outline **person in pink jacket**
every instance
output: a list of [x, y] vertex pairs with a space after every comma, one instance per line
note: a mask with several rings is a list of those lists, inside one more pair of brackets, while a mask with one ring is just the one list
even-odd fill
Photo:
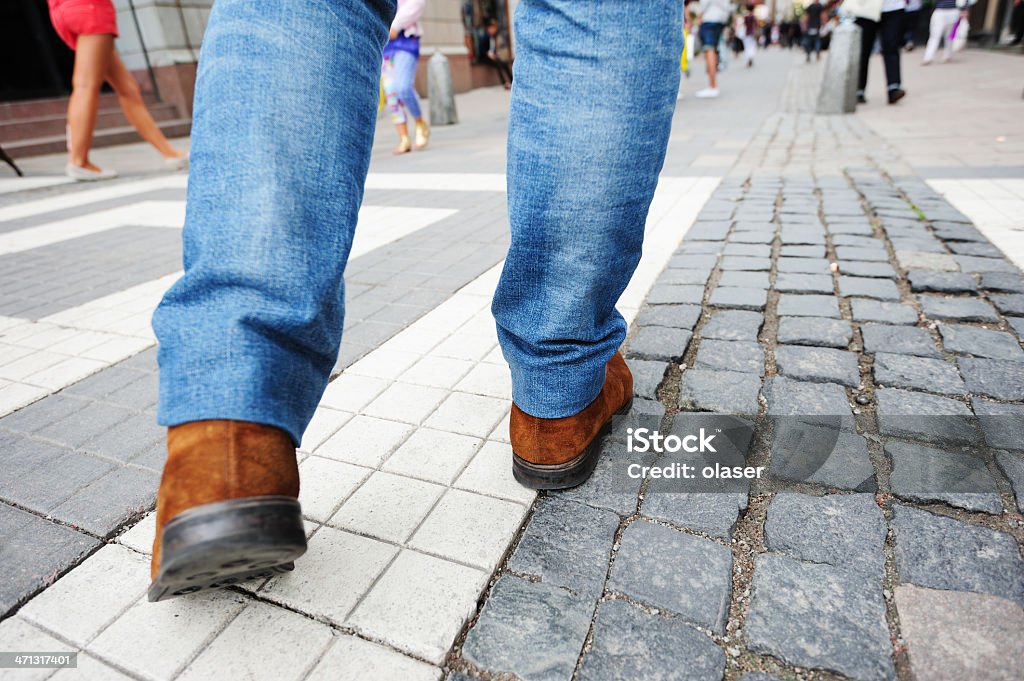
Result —
[[420, 150], [427, 145], [429, 138], [429, 128], [422, 115], [420, 104], [414, 85], [415, 74], [419, 59], [420, 41], [422, 32], [418, 23], [426, 0], [398, 0], [397, 12], [390, 28], [390, 38], [383, 51], [382, 82], [388, 108], [399, 137], [399, 143], [392, 153], [403, 154], [411, 151], [413, 146], [410, 140], [408, 116], [413, 117], [415, 129], [415, 147]]

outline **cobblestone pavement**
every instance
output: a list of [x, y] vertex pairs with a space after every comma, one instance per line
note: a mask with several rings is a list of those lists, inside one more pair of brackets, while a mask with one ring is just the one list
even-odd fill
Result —
[[[36, 179], [32, 191], [0, 189], [0, 470], [0, 650], [81, 650], [78, 674], [63, 670], [53, 678], [486, 679], [745, 678], [1013, 678], [1024, 634], [1023, 472], [1020, 417], [1024, 412], [1024, 278], [961, 213], [914, 173], [874, 124], [809, 115], [820, 72], [776, 51], [762, 56], [756, 68], [726, 71], [720, 101], [683, 100], [648, 227], [643, 261], [619, 306], [633, 323], [626, 349], [638, 381], [634, 411], [681, 435], [708, 412], [840, 417], [828, 458], [809, 466], [791, 453], [782, 420], [739, 441], [771, 477], [717, 492], [690, 494], [621, 476], [621, 428], [611, 435], [595, 479], [571, 492], [536, 496], [511, 480], [507, 438], [508, 380], [487, 307], [507, 238], [503, 190], [504, 93], [477, 92], [461, 100], [463, 124], [435, 131], [431, 152], [392, 159], [390, 132], [382, 123], [348, 280], [345, 350], [301, 449], [302, 499], [311, 548], [294, 573], [197, 598], [145, 603], [154, 490], [162, 461], [162, 433], [153, 422], [156, 370], [147, 317], [178, 269], [184, 177], [138, 175], [96, 188]], [[145, 155], [131, 148], [110, 158], [142, 169]], [[0, 679], [50, 678], [50, 672], [0, 671]], [[689, 94], [704, 82], [699, 72], [682, 87]]]
[[[627, 355], [637, 377], [635, 413], [652, 416], [662, 431], [683, 435], [708, 422], [697, 411], [762, 416], [744, 453], [749, 464], [769, 467], [768, 478], [751, 480], [747, 489], [697, 493], [653, 479], [628, 481], [621, 431], [610, 436], [594, 479], [569, 493], [543, 494], [453, 658], [454, 680], [510, 672], [523, 679], [906, 679], [1020, 679], [1024, 634], [1024, 458], [1020, 419], [1024, 414], [1024, 277], [967, 218], [911, 171], [890, 145], [856, 117], [810, 116], [817, 70], [795, 67], [780, 112], [769, 117], [704, 208], [656, 282], [627, 342]], [[842, 415], [845, 424], [831, 433], [826, 458], [807, 466], [808, 430], [766, 415], [809, 416]]]

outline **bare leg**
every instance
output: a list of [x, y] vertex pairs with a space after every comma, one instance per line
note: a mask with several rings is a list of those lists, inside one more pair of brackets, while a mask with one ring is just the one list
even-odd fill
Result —
[[125, 66], [116, 51], [111, 48], [111, 56], [106, 75], [106, 79], [117, 94], [120, 107], [129, 122], [143, 138], [158, 150], [167, 159], [184, 157], [185, 153], [171, 146], [167, 139], [155, 122], [144, 103], [138, 83]]
[[710, 87], [713, 89], [717, 88], [717, 77], [718, 55], [714, 49], [705, 51], [705, 58]]
[[399, 137], [399, 145], [393, 150], [393, 154], [398, 155], [411, 151], [412, 147], [409, 136], [408, 125], [405, 122], [396, 124], [396, 131]]
[[99, 94], [113, 54], [113, 36], [109, 34], [79, 35], [76, 48], [71, 94], [68, 107], [69, 163], [98, 172], [99, 168], [89, 162], [89, 154], [93, 138], [97, 114]]

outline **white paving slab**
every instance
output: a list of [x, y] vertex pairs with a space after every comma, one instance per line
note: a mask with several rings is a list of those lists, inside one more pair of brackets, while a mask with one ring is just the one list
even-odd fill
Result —
[[1008, 178], [973, 178], [969, 179], [936, 179], [927, 181], [930, 186], [945, 197], [951, 204], [969, 218], [981, 232], [1019, 268], [1024, 269], [1024, 179]]
[[260, 602], [251, 602], [189, 666], [178, 678], [184, 681], [209, 681], [213, 679], [247, 679], [273, 681], [299, 681], [312, 669], [333, 639], [332, 629], [328, 626], [284, 609]]

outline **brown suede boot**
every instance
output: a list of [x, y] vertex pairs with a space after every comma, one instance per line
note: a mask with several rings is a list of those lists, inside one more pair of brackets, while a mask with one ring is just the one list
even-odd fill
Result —
[[632, 375], [622, 355], [617, 352], [606, 365], [606, 377], [601, 392], [584, 410], [572, 416], [552, 419], [538, 418], [525, 413], [513, 404], [510, 421], [510, 438], [513, 451], [513, 475], [522, 485], [535, 489], [563, 489], [577, 486], [589, 478], [597, 462], [599, 451], [599, 437], [610, 430], [613, 416], [628, 413], [632, 405], [633, 387]]
[[292, 570], [292, 561], [306, 551], [305, 534], [298, 500], [299, 484], [295, 447], [289, 436], [280, 429], [248, 422], [221, 420], [191, 422], [168, 429], [168, 456], [159, 488], [149, 596], [150, 602], [205, 589], [228, 586], [252, 577]]

